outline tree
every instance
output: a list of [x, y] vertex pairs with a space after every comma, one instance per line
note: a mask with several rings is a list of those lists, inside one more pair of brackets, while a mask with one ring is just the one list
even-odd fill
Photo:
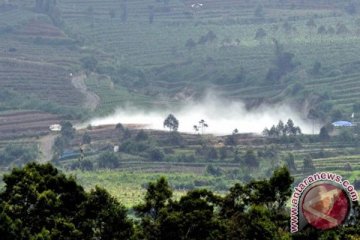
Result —
[[324, 125], [320, 130], [319, 137], [320, 141], [323, 141], [324, 142], [329, 140], [330, 138], [330, 136], [326, 127]]
[[303, 161], [303, 173], [310, 173], [315, 172], [316, 169], [313, 163], [313, 161], [311, 157], [312, 156], [306, 156]]
[[281, 120], [278, 122], [278, 126], [277, 124], [276, 129], [277, 135], [286, 135], [286, 129], [284, 124]]
[[222, 174], [221, 168], [217, 167], [214, 167], [214, 166], [210, 164], [210, 165], [207, 166], [205, 171], [207, 172], [205, 173], [215, 176], [221, 176]]
[[149, 156], [152, 161], [163, 161], [165, 156], [163, 152], [158, 148], [154, 148], [149, 151]]
[[118, 123], [117, 125], [116, 123], [115, 129], [120, 132], [124, 132], [125, 130], [124, 126], [120, 123]]
[[82, 137], [82, 143], [85, 144], [90, 144], [91, 142], [91, 137], [89, 133], [85, 133]]
[[216, 148], [212, 147], [210, 147], [207, 152], [207, 159], [210, 160], [216, 160], [218, 158], [218, 154]]
[[220, 210], [220, 216], [226, 221], [227, 229], [227, 239], [290, 239], [290, 235], [285, 232], [288, 227], [288, 211], [285, 209], [287, 200], [292, 195], [292, 190], [291, 186], [294, 180], [286, 167], [282, 167], [275, 170], [273, 176], [268, 180], [251, 180], [247, 185], [242, 185], [238, 183], [231, 187], [228, 194], [224, 198]]
[[[294, 123], [292, 119], [288, 119], [286, 126], [286, 131], [289, 135], [293, 135], [295, 136], [299, 131], [298, 127], [295, 127]], [[301, 131], [300, 132], [301, 134]]]
[[93, 56], [87, 56], [80, 59], [80, 60], [82, 64], [85, 69], [91, 71], [95, 71], [98, 63], [97, 59]]
[[266, 78], [266, 80], [273, 82], [279, 81], [281, 77], [291, 72], [295, 69], [297, 65], [293, 60], [295, 56], [293, 53], [288, 52], [284, 51], [284, 47], [275, 39], [273, 39], [273, 40], [275, 47], [275, 59], [273, 60], [274, 66], [269, 69]]
[[297, 168], [296, 167], [294, 155], [291, 153], [290, 153], [286, 156], [285, 161], [288, 168], [289, 169], [296, 172]]
[[37, 146], [29, 146], [29, 147], [13, 144], [9, 144], [5, 146], [5, 148], [1, 151], [0, 152], [0, 166], [8, 167], [9, 166], [21, 166], [31, 161], [35, 161], [37, 159], [39, 150], [38, 150]]
[[102, 154], [101, 154], [98, 159], [97, 162], [98, 162], [98, 166], [99, 168], [103, 168], [112, 169], [117, 168], [120, 166], [120, 162], [118, 157], [115, 153], [111, 152], [106, 152]]
[[254, 150], [250, 149], [248, 150], [247, 150], [244, 156], [244, 162], [248, 167], [255, 168], [259, 167], [259, 162], [257, 158]]
[[104, 189], [96, 187], [88, 195], [87, 199], [81, 206], [78, 215], [79, 220], [83, 220], [81, 224], [85, 231], [83, 239], [130, 239], [133, 234], [133, 224], [127, 217], [127, 209], [122, 205]]
[[61, 131], [60, 132], [62, 136], [63, 137], [68, 140], [73, 139], [75, 135], [75, 129], [74, 129], [72, 124], [68, 121], [65, 121], [60, 123], [61, 127]]
[[205, 121], [206, 120], [201, 119], [199, 122], [198, 129], [201, 130], [202, 135], [203, 134], [205, 129], [206, 127], [207, 129], [208, 125]]
[[179, 122], [178, 121], [173, 114], [169, 114], [165, 120], [164, 121], [163, 126], [169, 128], [170, 131], [177, 131], [179, 126]]
[[[132, 223], [127, 217], [125, 208], [111, 197], [105, 190], [98, 188], [89, 194], [80, 186], [76, 182], [72, 177], [68, 178], [50, 164], [41, 165], [36, 163], [31, 163], [20, 169], [13, 169], [11, 173], [4, 176], [5, 189], [0, 195], [0, 231], [2, 239], [129, 239], [133, 232]], [[3, 227], [7, 226], [6, 234], [3, 234]]]
[[147, 191], [145, 195], [145, 202], [134, 207], [135, 210], [138, 216], [148, 216], [152, 218], [152, 219], [156, 219], [157, 218], [161, 208], [163, 208], [170, 200], [173, 194], [172, 190], [167, 180], [163, 177], [161, 177], [155, 182], [150, 182], [146, 188]]
[[138, 141], [145, 141], [149, 139], [149, 135], [143, 130], [140, 130], [135, 137], [135, 140]]

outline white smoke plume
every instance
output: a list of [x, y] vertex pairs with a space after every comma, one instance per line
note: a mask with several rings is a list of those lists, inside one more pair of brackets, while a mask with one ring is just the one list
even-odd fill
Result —
[[[285, 123], [290, 118], [294, 121], [295, 125], [300, 127], [303, 133], [313, 133], [313, 125], [312, 121], [303, 119], [301, 113], [292, 108], [288, 105], [284, 104], [272, 105], [263, 105], [251, 111], [246, 110], [244, 103], [236, 101], [223, 100], [213, 95], [209, 94], [201, 101], [188, 103], [183, 106], [172, 109], [166, 109], [143, 110], [133, 107], [119, 108], [112, 114], [106, 117], [94, 119], [87, 123], [95, 126], [114, 124], [120, 123], [125, 124], [144, 124], [149, 129], [165, 130], [162, 124], [170, 112], [179, 120], [179, 132], [195, 133], [193, 126], [199, 124], [199, 121], [203, 119], [210, 126], [203, 132], [218, 135], [224, 135], [231, 134], [234, 129], [238, 129], [239, 133], [261, 133], [266, 127], [269, 128], [273, 125], [275, 125], [281, 120]], [[314, 126], [315, 134], [319, 131], [318, 126]]]

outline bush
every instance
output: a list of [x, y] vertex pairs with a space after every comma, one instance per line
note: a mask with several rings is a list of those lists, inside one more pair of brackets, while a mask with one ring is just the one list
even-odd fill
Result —
[[185, 140], [184, 139], [181, 135], [181, 134], [175, 131], [174, 131], [170, 133], [168, 139], [167, 138], [167, 143], [172, 145], [179, 146], [183, 146], [185, 144]]
[[70, 168], [71, 168], [71, 170], [79, 169], [83, 171], [93, 171], [94, 169], [93, 163], [89, 160], [84, 160], [82, 161], [78, 161], [73, 163]]
[[220, 176], [222, 175], [222, 171], [221, 168], [217, 167], [215, 167], [212, 165], [208, 165], [206, 168], [206, 173], [213, 176]]
[[218, 155], [217, 150], [213, 147], [212, 147], [208, 149], [207, 154], [207, 159], [210, 160], [214, 160], [218, 159]]
[[82, 66], [86, 69], [91, 71], [95, 71], [95, 70], [97, 66], [98, 62], [94, 56], [87, 56], [80, 59], [80, 60], [82, 64]]
[[182, 154], [178, 156], [177, 155], [176, 161], [181, 162], [195, 162], [196, 160], [194, 155], [190, 155]]
[[145, 142], [137, 142], [129, 140], [127, 141], [126, 141], [120, 146], [120, 150], [127, 153], [132, 154], [137, 154], [141, 152], [144, 152], [149, 149], [150, 146]]
[[98, 167], [101, 168], [106, 168], [110, 169], [117, 168], [120, 166], [120, 161], [119, 156], [112, 152], [107, 152], [100, 155], [97, 161], [98, 161]]
[[148, 140], [149, 136], [148, 135], [144, 130], [140, 130], [135, 137], [135, 140], [138, 141], [144, 141]]
[[158, 148], [154, 148], [149, 151], [149, 156], [150, 160], [155, 161], [163, 161], [165, 156], [163, 152], [159, 149]]
[[38, 150], [36, 146], [26, 147], [18, 145], [10, 144], [6, 146], [4, 150], [0, 152], [0, 165], [4, 166], [15, 165], [20, 166], [26, 163], [31, 161], [35, 161], [38, 155]]

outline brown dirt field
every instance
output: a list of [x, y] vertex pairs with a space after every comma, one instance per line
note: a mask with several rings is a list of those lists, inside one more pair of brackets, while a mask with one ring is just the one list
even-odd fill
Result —
[[60, 118], [56, 115], [42, 112], [38, 111], [23, 111], [19, 112], [15, 112], [2, 114], [0, 116], [0, 140], [12, 139], [22, 137], [31, 137], [43, 135], [50, 133], [49, 126], [60, 122]]

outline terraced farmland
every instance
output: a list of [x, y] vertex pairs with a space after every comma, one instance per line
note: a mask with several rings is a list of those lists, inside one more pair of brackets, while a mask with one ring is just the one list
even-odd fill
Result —
[[49, 127], [50, 125], [59, 123], [60, 121], [59, 117], [55, 115], [37, 111], [20, 111], [16, 112], [11, 112], [0, 114], [0, 140], [9, 140], [19, 138], [40, 137], [38, 136], [49, 134]]

